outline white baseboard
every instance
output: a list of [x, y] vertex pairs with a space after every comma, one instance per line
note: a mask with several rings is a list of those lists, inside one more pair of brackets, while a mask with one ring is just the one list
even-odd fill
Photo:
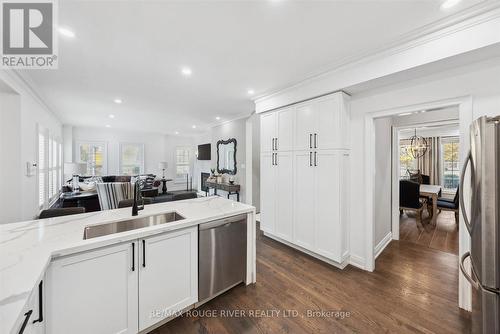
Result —
[[374, 253], [374, 258], [376, 259], [382, 252], [392, 240], [392, 232], [390, 232], [375, 246]]
[[349, 264], [354, 266], [360, 269], [365, 270], [365, 259], [356, 255], [351, 254], [350, 257]]
[[290, 247], [298, 250], [311, 256], [329, 264], [336, 267], [340, 269], [344, 269], [348, 264], [347, 260], [340, 263], [337, 262], [320, 255], [289, 242], [274, 235], [264, 231], [265, 236], [282, 243]]

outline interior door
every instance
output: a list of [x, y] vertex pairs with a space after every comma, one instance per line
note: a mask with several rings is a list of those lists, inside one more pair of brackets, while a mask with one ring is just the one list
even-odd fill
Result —
[[276, 160], [276, 218], [275, 233], [278, 237], [291, 242], [293, 239], [293, 216], [292, 212], [293, 194], [293, 156], [292, 152], [278, 152]]
[[277, 124], [277, 141], [276, 146], [278, 151], [291, 151], [293, 148], [294, 119], [295, 115], [295, 108], [286, 108], [276, 112]]
[[275, 229], [276, 205], [276, 198], [275, 194], [276, 180], [275, 181], [276, 168], [274, 164], [275, 158], [275, 153], [265, 153], [261, 155], [260, 182], [260, 197], [261, 201], [260, 224], [260, 229], [265, 232], [273, 233]]
[[312, 149], [313, 145], [313, 135], [315, 132], [316, 126], [315, 128], [316, 123], [314, 107], [312, 102], [304, 104], [297, 107], [295, 113], [296, 117], [295, 118], [295, 127], [294, 146], [295, 150], [308, 150]]
[[316, 102], [314, 106], [315, 112], [317, 119], [317, 129], [315, 133], [314, 144], [315, 148], [320, 149], [330, 149], [341, 148], [341, 136], [345, 133], [345, 129], [342, 129], [341, 124], [340, 125], [342, 115], [341, 114], [339, 97], [337, 94]]
[[137, 241], [122, 244], [63, 258], [53, 261], [49, 268], [46, 283], [47, 298], [45, 298], [46, 311], [46, 333], [55, 334], [122, 333], [137, 333], [138, 329], [137, 317], [138, 307]]
[[315, 170], [313, 166], [313, 156], [312, 151], [294, 152], [294, 170], [293, 174], [294, 190], [293, 212], [294, 240], [295, 244], [310, 250], [314, 250], [314, 225], [315, 215], [314, 211], [315, 203], [315, 191], [314, 178]]
[[340, 188], [341, 184], [340, 175], [341, 161], [342, 151], [318, 151], [314, 160], [316, 175], [315, 173], [314, 187], [317, 195], [315, 203], [316, 218], [315, 231], [316, 235], [315, 242], [315, 248], [317, 253], [338, 262], [341, 262], [342, 235], [340, 218], [341, 214], [340, 201]]
[[261, 115], [261, 153], [265, 153], [273, 151], [273, 139], [276, 138], [276, 113], [272, 112]]
[[149, 327], [198, 301], [198, 230], [196, 226], [178, 231], [168, 233], [140, 240], [139, 245], [140, 249], [139, 254], [139, 329], [143, 330]]

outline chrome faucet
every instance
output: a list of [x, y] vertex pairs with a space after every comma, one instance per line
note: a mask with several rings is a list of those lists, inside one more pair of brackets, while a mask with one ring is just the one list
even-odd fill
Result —
[[[137, 216], [139, 211], [144, 209], [144, 205], [140, 189], [140, 180], [138, 176], [134, 184], [134, 200], [132, 208], [132, 216]], [[142, 203], [139, 206], [138, 203]]]

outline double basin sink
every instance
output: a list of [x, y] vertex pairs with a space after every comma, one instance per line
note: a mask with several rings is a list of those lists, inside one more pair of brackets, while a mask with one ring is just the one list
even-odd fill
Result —
[[169, 212], [162, 214], [153, 216], [133, 218], [129, 220], [109, 223], [86, 226], [84, 230], [84, 240], [107, 235], [138, 229], [151, 226], [173, 222], [185, 219], [186, 218], [176, 212]]

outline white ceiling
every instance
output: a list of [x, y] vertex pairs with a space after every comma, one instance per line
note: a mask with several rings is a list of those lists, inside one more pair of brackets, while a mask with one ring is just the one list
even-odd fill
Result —
[[[59, 24], [75, 31], [76, 37], [72, 39], [61, 36], [59, 40], [59, 69], [28, 71], [23, 73], [39, 93], [55, 111], [63, 123], [90, 126], [103, 126], [109, 123], [113, 128], [134, 129], [153, 132], [191, 134], [201, 131], [215, 122], [215, 117], [220, 116], [222, 121], [253, 112], [253, 103], [246, 90], [254, 89], [257, 95], [284, 87], [345, 60], [380, 48], [415, 30], [478, 3], [482, 0], [465, 0], [446, 12], [439, 8], [443, 0], [359, 1], [286, 1], [79, 1], [61, 0], [59, 4]], [[180, 74], [182, 65], [192, 67], [193, 75], [187, 79]], [[119, 105], [113, 103], [113, 99], [119, 97], [124, 101]], [[108, 114], [115, 114], [115, 119], [109, 119]], [[198, 129], [190, 128], [195, 123]]]

